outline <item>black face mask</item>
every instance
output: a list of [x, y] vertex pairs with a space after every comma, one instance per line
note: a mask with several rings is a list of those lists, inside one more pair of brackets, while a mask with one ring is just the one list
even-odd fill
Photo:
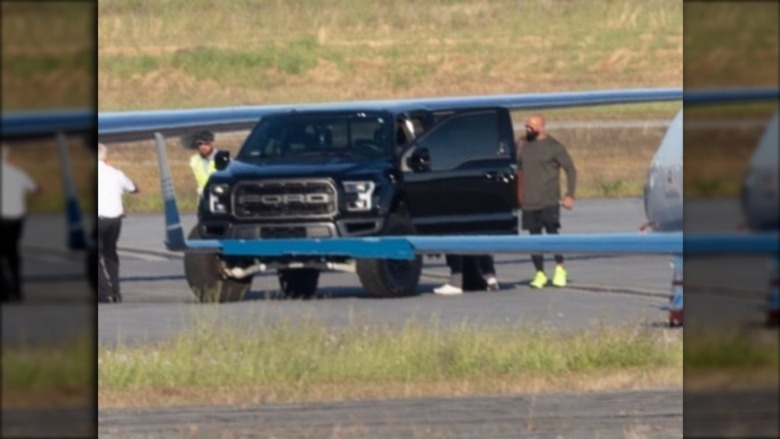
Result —
[[531, 141], [533, 141], [537, 139], [539, 133], [535, 131], [527, 131], [526, 134], [526, 140], [530, 142]]

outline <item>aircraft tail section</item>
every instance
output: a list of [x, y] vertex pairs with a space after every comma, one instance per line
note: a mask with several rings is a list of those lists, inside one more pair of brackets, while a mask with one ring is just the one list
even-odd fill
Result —
[[187, 249], [187, 243], [184, 234], [180, 218], [168, 163], [167, 154], [165, 150], [165, 143], [162, 134], [155, 132], [155, 137], [161, 181], [161, 185], [164, 207], [166, 234], [165, 244], [169, 251], [182, 251]]
[[68, 229], [67, 242], [68, 248], [76, 250], [82, 250], [93, 245], [86, 233], [81, 209], [78, 201], [67, 148], [67, 140], [64, 132], [57, 132], [57, 143], [66, 202], [66, 218]]

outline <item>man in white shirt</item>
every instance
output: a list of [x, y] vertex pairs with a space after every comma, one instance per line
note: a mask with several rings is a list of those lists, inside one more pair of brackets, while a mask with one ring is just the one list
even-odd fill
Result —
[[2, 194], [0, 201], [2, 213], [0, 224], [2, 236], [0, 263], [0, 271], [2, 275], [2, 298], [3, 302], [11, 300], [19, 302], [23, 300], [21, 281], [21, 259], [19, 253], [19, 243], [23, 230], [27, 212], [26, 207], [26, 196], [31, 193], [40, 193], [40, 188], [23, 170], [12, 164], [10, 148], [2, 143], [2, 166], [0, 170]]
[[107, 147], [101, 142], [98, 146], [98, 260], [98, 291], [99, 301], [106, 302], [121, 302], [121, 296], [119, 284], [119, 261], [117, 251], [117, 243], [120, 233], [122, 220], [124, 213], [122, 197], [124, 193], [138, 193], [138, 188], [123, 172], [106, 163]]

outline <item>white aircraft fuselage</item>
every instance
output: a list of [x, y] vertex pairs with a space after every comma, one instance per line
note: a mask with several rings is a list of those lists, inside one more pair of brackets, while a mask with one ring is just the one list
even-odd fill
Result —
[[[644, 188], [644, 206], [649, 228], [656, 232], [671, 232], [683, 230], [683, 200], [682, 177], [683, 153], [683, 110], [681, 109], [670, 124], [649, 167]], [[778, 189], [778, 176], [780, 115], [777, 111], [770, 121], [759, 142], [747, 167], [742, 185], [741, 200], [742, 213], [750, 231], [770, 231], [778, 229], [780, 205], [780, 193]], [[672, 291], [669, 305], [664, 307], [669, 311], [669, 323], [675, 325], [683, 325], [682, 257], [678, 255], [673, 260], [674, 273], [672, 283]], [[770, 291], [767, 318], [768, 323], [777, 322], [780, 303], [780, 296], [777, 290], [778, 263], [775, 257], [773, 277], [770, 281]]]

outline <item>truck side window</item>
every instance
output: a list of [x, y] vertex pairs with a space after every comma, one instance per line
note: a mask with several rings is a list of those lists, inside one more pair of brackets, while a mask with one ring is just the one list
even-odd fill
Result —
[[431, 159], [432, 170], [437, 171], [455, 169], [470, 161], [485, 159], [495, 159], [499, 150], [499, 135], [498, 114], [494, 111], [484, 111], [484, 112], [456, 115], [444, 121], [433, 129], [428, 136], [421, 140], [420, 146], [428, 149]]

